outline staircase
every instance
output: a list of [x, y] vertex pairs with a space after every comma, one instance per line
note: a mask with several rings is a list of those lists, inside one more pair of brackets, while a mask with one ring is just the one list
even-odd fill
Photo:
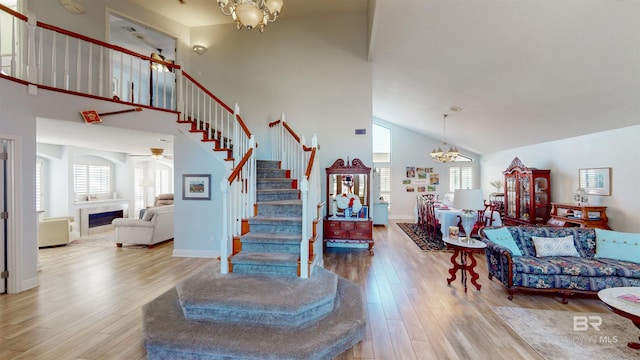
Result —
[[299, 198], [299, 190], [295, 188], [294, 181], [288, 177], [288, 171], [280, 168], [280, 161], [257, 160], [257, 216], [248, 219], [250, 231], [241, 236], [241, 250], [231, 258], [231, 272], [245, 274], [265, 274], [292, 277], [298, 277], [298, 262], [300, 255], [300, 245], [302, 237], [302, 202]]
[[302, 202], [294, 180], [289, 177], [289, 170], [279, 169], [280, 162], [257, 160], [257, 216], [248, 219], [249, 231], [240, 237], [241, 249], [234, 249], [229, 274], [223, 275], [218, 267], [205, 269], [154, 300], [143, 308], [144, 332], [148, 359], [331, 359], [360, 342], [364, 338], [365, 318], [361, 288], [355, 284], [319, 267], [315, 268], [308, 279], [299, 278], [299, 261], [302, 236]]

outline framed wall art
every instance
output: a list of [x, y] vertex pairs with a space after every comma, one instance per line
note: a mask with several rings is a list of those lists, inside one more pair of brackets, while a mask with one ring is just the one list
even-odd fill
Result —
[[211, 200], [211, 190], [210, 185], [211, 179], [211, 175], [207, 174], [183, 174], [183, 200]]
[[611, 196], [611, 168], [581, 168], [579, 171], [579, 188], [582, 188], [587, 194], [594, 195], [598, 195]]

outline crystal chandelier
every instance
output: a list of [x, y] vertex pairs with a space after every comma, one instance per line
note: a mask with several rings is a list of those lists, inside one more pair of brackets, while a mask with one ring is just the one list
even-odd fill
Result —
[[[445, 163], [455, 161], [459, 153], [458, 149], [455, 147], [450, 147], [445, 153], [440, 147], [436, 150], [434, 149], [430, 154], [433, 160], [439, 162]], [[445, 122], [448, 115], [443, 113], [443, 142], [442, 147], [446, 149], [448, 145], [447, 146], [446, 139], [446, 131]]]
[[257, 26], [262, 33], [268, 22], [273, 22], [277, 19], [283, 4], [283, 0], [216, 0], [223, 14], [232, 17], [236, 23], [238, 29], [244, 28], [251, 29]]

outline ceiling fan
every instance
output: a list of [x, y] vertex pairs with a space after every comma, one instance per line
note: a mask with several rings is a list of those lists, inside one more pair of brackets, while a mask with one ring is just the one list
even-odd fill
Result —
[[173, 159], [173, 157], [172, 156], [164, 155], [164, 149], [160, 148], [150, 148], [150, 154], [142, 155], [130, 155], [128, 156], [135, 157], [151, 157], [151, 158], [156, 160], [165, 159]]

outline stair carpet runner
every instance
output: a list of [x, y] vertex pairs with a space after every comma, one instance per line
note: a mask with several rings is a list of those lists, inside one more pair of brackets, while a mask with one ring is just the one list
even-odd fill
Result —
[[279, 168], [280, 162], [257, 160], [257, 216], [249, 219], [250, 231], [241, 237], [242, 250], [231, 258], [232, 272], [222, 275], [218, 266], [208, 268], [186, 280], [143, 307], [143, 326], [148, 359], [331, 359], [360, 342], [364, 338], [365, 318], [362, 292], [359, 286], [317, 266], [307, 280], [298, 277], [298, 263], [300, 251], [302, 206], [298, 190], [293, 188], [293, 180], [287, 177], [287, 171]]

